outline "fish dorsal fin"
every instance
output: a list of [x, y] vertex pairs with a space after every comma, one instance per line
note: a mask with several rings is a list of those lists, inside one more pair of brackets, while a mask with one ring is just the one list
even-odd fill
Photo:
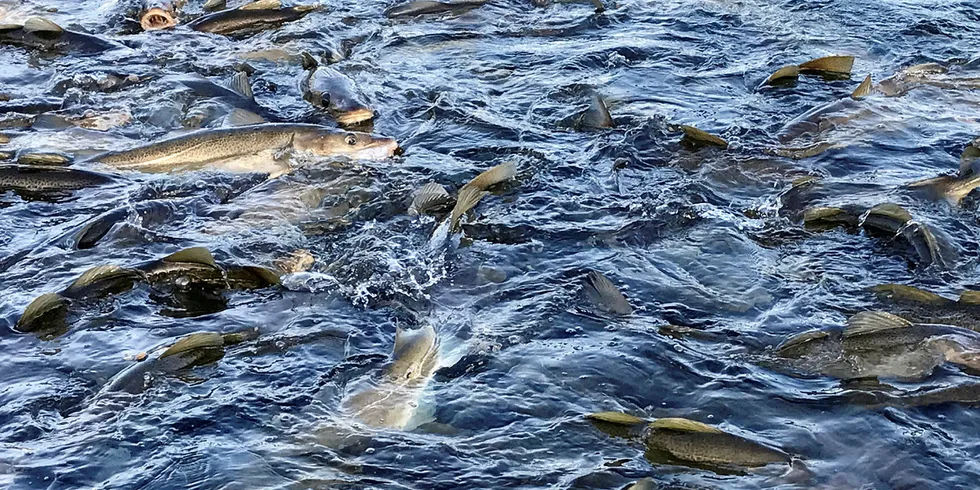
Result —
[[843, 332], [845, 338], [850, 337], [884, 331], [893, 329], [910, 327], [911, 323], [904, 319], [892, 314], [881, 311], [866, 311], [855, 314], [847, 320], [847, 326]]
[[305, 51], [300, 54], [303, 69], [308, 71], [310, 70], [314, 70], [319, 67], [319, 62], [308, 52]]
[[854, 99], [858, 99], [863, 98], [867, 96], [871, 93], [872, 87], [872, 79], [870, 73], [852, 93], [851, 96]]
[[460, 218], [467, 212], [478, 204], [479, 202], [488, 192], [467, 185], [460, 189], [457, 197], [457, 201], [451, 213], [450, 220], [450, 229], [454, 230], [457, 228]]
[[247, 99], [254, 100], [254, 95], [249, 78], [247, 73], [243, 71], [237, 71], [232, 77], [228, 85], [229, 88]]
[[960, 296], [958, 302], [962, 304], [971, 305], [980, 305], [980, 291], [964, 291]]
[[192, 247], [167, 256], [160, 260], [164, 262], [173, 263], [195, 263], [210, 266], [216, 268], [218, 267], [212, 254], [205, 247]]
[[409, 215], [417, 215], [422, 213], [431, 208], [445, 204], [453, 200], [443, 186], [434, 182], [429, 182], [417, 191], [408, 210]]
[[238, 10], [274, 10], [282, 8], [282, 4], [280, 0], [258, 0], [245, 4], [239, 7]]
[[723, 431], [715, 427], [699, 422], [683, 418], [662, 418], [648, 424], [652, 428], [688, 432], [711, 433], [723, 433]]
[[39, 32], [62, 33], [64, 30], [54, 22], [44, 18], [35, 16], [27, 19], [24, 23], [23, 28], [26, 32], [30, 32], [34, 33]]
[[684, 138], [699, 144], [706, 144], [723, 148], [727, 148], [729, 143], [725, 140], [719, 137], [708, 133], [695, 127], [687, 125], [681, 125], [680, 128], [684, 133]]
[[889, 283], [871, 287], [870, 290], [881, 297], [898, 301], [908, 301], [929, 304], [941, 305], [951, 302], [948, 299], [934, 293], [910, 286], [906, 285]]
[[594, 290], [603, 306], [617, 314], [628, 315], [632, 313], [633, 309], [625, 297], [617, 287], [604, 275], [596, 271], [590, 271], [587, 276], [586, 280], [590, 287]]
[[281, 285], [281, 279], [279, 275], [273, 271], [264, 267], [252, 266], [244, 266], [243, 269], [255, 275], [270, 285]]
[[788, 65], [780, 68], [766, 79], [765, 84], [771, 85], [778, 82], [784, 81], [791, 78], [794, 79], [798, 78], [800, 69], [797, 65]]
[[228, 113], [224, 120], [224, 126], [231, 127], [244, 126], [260, 124], [267, 122], [263, 117], [253, 112], [244, 109], [236, 108]]
[[161, 354], [159, 358], [163, 358], [201, 348], [207, 348], [222, 347], [224, 344], [224, 340], [221, 334], [210, 332], [201, 332], [188, 335], [178, 340]]
[[123, 268], [115, 265], [100, 265], [92, 268], [86, 271], [66, 288], [65, 295], [70, 296], [76, 293], [83, 288], [100, 281], [112, 278], [127, 276], [134, 276], [137, 274], [135, 270]]
[[854, 56], [827, 56], [808, 61], [799, 65], [801, 71], [836, 73], [845, 74], [850, 74], [853, 66]]
[[205, 11], [214, 11], [226, 8], [226, 0], [207, 0], [202, 7]]
[[806, 343], [828, 337], [829, 333], [823, 330], [815, 329], [797, 335], [792, 337], [781, 344], [776, 349], [777, 352], [781, 352]]
[[606, 412], [601, 412], [588, 414], [584, 417], [589, 420], [620, 425], [636, 425], [646, 423], [646, 420], [626, 413], [613, 411], [608, 411]]
[[69, 300], [61, 295], [54, 293], [45, 293], [38, 297], [30, 303], [16, 323], [16, 328], [21, 331], [30, 331], [34, 329], [30, 328], [31, 324], [52, 311], [67, 306]]
[[493, 167], [483, 172], [470, 181], [466, 186], [473, 187], [481, 190], [485, 190], [490, 187], [496, 184], [512, 178], [516, 176], [516, 163], [511, 161]]
[[258, 338], [260, 333], [258, 327], [253, 327], [241, 331], [225, 333], [221, 335], [223, 344], [225, 346], [230, 346]]
[[600, 128], [610, 128], [615, 126], [607, 105], [601, 96], [597, 93], [593, 93], [590, 100], [590, 105], [583, 114], [581, 120], [581, 124], [587, 127]]

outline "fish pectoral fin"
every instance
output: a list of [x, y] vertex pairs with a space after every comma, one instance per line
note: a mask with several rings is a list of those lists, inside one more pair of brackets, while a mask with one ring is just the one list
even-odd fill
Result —
[[274, 10], [282, 8], [282, 4], [280, 0], [257, 0], [246, 4], [239, 7], [238, 10]]
[[229, 82], [227, 87], [246, 98], [254, 101], [254, 95], [249, 78], [247, 73], [243, 71], [239, 71], [234, 74]]
[[843, 333], [845, 338], [850, 337], [893, 329], [910, 327], [911, 323], [904, 319], [895, 315], [881, 311], [866, 311], [855, 314], [848, 320], [848, 324]]

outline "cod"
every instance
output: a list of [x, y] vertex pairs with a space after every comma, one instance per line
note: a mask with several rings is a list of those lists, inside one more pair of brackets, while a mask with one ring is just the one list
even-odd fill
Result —
[[382, 378], [377, 384], [348, 398], [343, 404], [346, 410], [352, 412], [359, 421], [371, 427], [404, 430], [412, 428], [410, 424], [417, 410], [421, 396], [439, 363], [439, 343], [433, 327], [429, 325], [413, 331], [397, 330], [391, 363], [384, 371]]
[[90, 164], [97, 164], [114, 170], [153, 173], [164, 173], [197, 170], [207, 168], [230, 172], [245, 172], [267, 173], [272, 178], [289, 172], [291, 168], [287, 157], [293, 153], [303, 153], [326, 157], [381, 160], [393, 156], [398, 146], [395, 140], [365, 133], [341, 131], [323, 126], [308, 124], [270, 123], [209, 130], [203, 130], [126, 150], [103, 153], [85, 161]]

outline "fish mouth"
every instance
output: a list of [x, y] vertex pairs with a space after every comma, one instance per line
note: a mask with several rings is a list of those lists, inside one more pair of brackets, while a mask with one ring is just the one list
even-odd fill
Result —
[[381, 160], [391, 158], [399, 147], [396, 140], [389, 138], [379, 138], [367, 146], [357, 151], [354, 155], [355, 158]]
[[339, 111], [334, 116], [338, 124], [345, 126], [353, 125], [373, 119], [375, 115], [372, 109], [366, 108], [357, 109], [346, 111]]
[[143, 29], [148, 31], [166, 29], [174, 27], [177, 23], [172, 14], [159, 7], [155, 7], [146, 11], [140, 18], [140, 24]]

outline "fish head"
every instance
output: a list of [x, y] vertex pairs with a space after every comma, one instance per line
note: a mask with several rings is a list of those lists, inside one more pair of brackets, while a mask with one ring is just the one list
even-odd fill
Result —
[[311, 135], [303, 137], [297, 136], [293, 143], [300, 149], [309, 151], [320, 156], [346, 156], [353, 159], [381, 160], [392, 157], [398, 147], [396, 140], [361, 132], [350, 132], [330, 130], [323, 130]]
[[140, 18], [140, 25], [145, 31], [168, 29], [175, 27], [177, 23], [173, 13], [160, 7], [154, 7], [143, 12]]
[[400, 329], [396, 332], [395, 344], [391, 364], [386, 371], [387, 376], [394, 381], [402, 381], [406, 382], [426, 378], [431, 375], [437, 365], [438, 345], [437, 338], [432, 326], [428, 325], [422, 328], [412, 331], [408, 331]]

